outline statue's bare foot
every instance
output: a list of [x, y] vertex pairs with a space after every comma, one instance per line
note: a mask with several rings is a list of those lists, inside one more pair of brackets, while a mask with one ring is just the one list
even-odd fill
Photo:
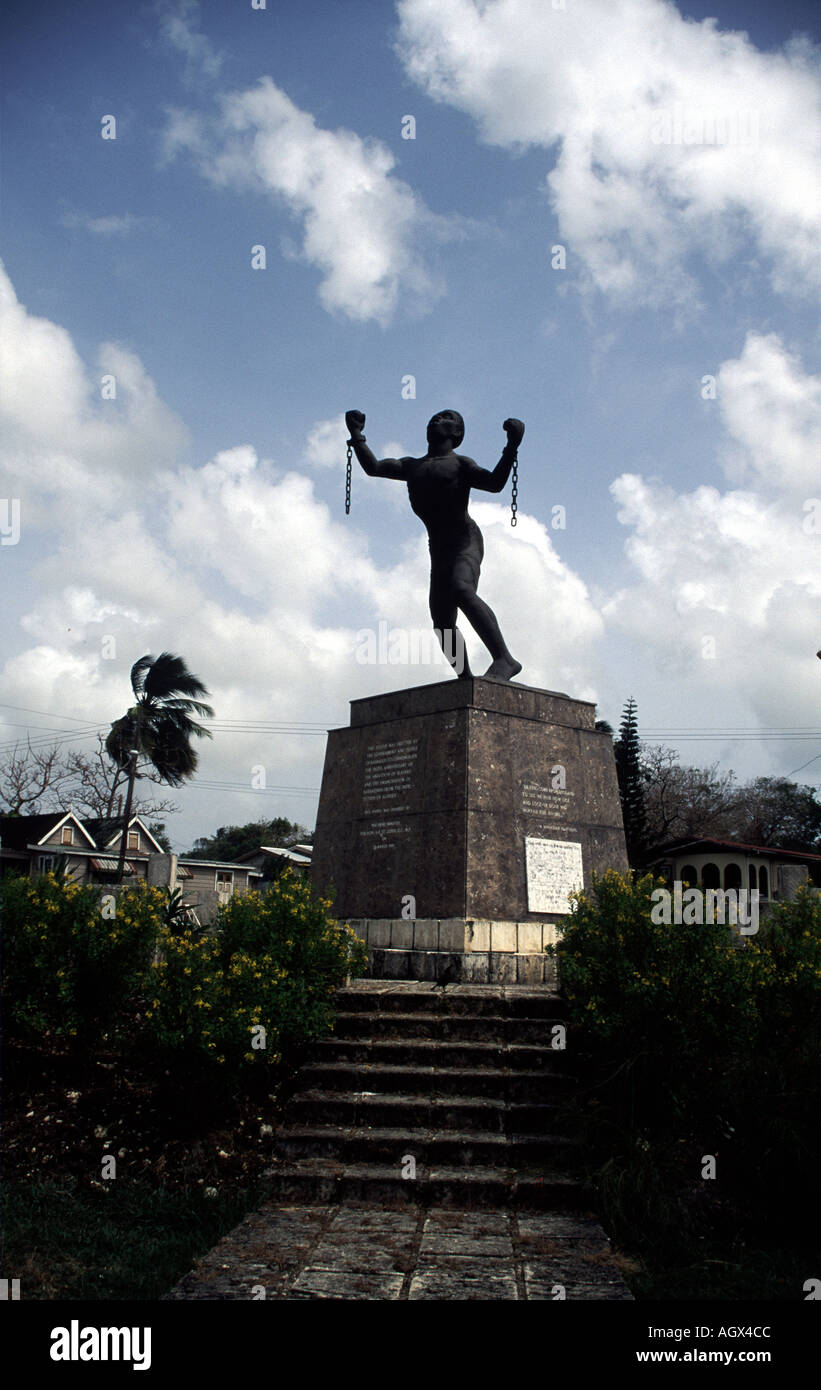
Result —
[[521, 664], [511, 657], [500, 657], [493, 661], [485, 674], [485, 678], [508, 681], [522, 670]]

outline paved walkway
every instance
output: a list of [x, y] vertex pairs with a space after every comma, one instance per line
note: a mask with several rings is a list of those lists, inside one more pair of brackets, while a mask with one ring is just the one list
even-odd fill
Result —
[[632, 1298], [602, 1228], [592, 1216], [524, 1211], [463, 1210], [407, 1205], [397, 1209], [343, 1202], [332, 1206], [291, 1206], [269, 1203], [244, 1219], [164, 1297], [176, 1300], [316, 1299], [441, 1301], [490, 1300], [628, 1300]]

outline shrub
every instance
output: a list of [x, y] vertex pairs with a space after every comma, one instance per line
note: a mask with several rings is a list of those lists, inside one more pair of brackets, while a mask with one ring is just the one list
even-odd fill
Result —
[[103, 894], [110, 891], [94, 885], [79, 885], [48, 873], [34, 879], [10, 874], [2, 879], [3, 934], [3, 961], [2, 984], [4, 1016], [12, 1034], [29, 1043], [50, 1036], [87, 1045], [114, 1029], [131, 1028], [146, 970], [157, 941], [162, 912], [162, 895], [141, 883], [117, 890], [114, 916], [103, 915]]
[[[196, 1060], [226, 1068], [233, 1073], [262, 1062], [275, 1065], [306, 1043], [328, 1031], [334, 1016], [332, 994], [349, 974], [363, 971], [366, 958], [365, 946], [350, 929], [329, 917], [330, 901], [313, 897], [309, 885], [286, 870], [265, 893], [255, 892], [234, 896], [220, 908], [214, 932], [161, 930], [159, 956], [151, 970], [147, 986], [145, 1016], [150, 1044], [168, 1058]], [[262, 1035], [254, 1031], [263, 1028], [265, 1047], [258, 1046]]]
[[579, 1044], [595, 1058], [605, 1059], [627, 1080], [642, 1121], [662, 1126], [694, 1106], [717, 1100], [731, 1083], [735, 1059], [753, 1034], [756, 1014], [748, 955], [721, 923], [668, 925], [652, 922], [652, 891], [662, 885], [649, 874], [636, 881], [610, 870], [594, 880], [591, 893], [577, 892], [568, 925], [557, 947], [561, 983], [579, 1028]]

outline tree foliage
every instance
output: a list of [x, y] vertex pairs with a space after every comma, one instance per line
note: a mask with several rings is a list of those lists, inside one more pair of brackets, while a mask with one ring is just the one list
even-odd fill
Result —
[[198, 838], [188, 856], [195, 858], [234, 861], [244, 854], [258, 849], [262, 845], [289, 847], [296, 843], [309, 841], [310, 835], [306, 828], [282, 816], [269, 821], [261, 820], [238, 826], [233, 825], [220, 827], [214, 835]]
[[786, 778], [761, 776], [742, 784], [732, 771], [720, 771], [717, 763], [704, 767], [681, 767], [676, 752], [669, 747], [641, 745], [641, 759], [649, 845], [653, 847], [680, 840], [708, 838], [733, 840], [752, 845], [769, 846], [809, 853], [821, 853], [821, 806], [812, 787], [795, 784]]
[[636, 701], [631, 697], [625, 705], [619, 735], [614, 744], [615, 757], [629, 863], [634, 869], [642, 866], [646, 855], [648, 832], [645, 802], [645, 784], [641, 756], [641, 745], [638, 732]]

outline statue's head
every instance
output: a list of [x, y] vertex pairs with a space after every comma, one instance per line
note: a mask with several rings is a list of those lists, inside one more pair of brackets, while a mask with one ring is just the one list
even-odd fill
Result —
[[432, 438], [432, 430], [438, 442], [446, 438], [450, 438], [454, 447], [458, 447], [464, 437], [465, 429], [463, 417], [458, 411], [447, 409], [439, 412], [430, 419], [427, 428], [428, 443], [434, 442]]

